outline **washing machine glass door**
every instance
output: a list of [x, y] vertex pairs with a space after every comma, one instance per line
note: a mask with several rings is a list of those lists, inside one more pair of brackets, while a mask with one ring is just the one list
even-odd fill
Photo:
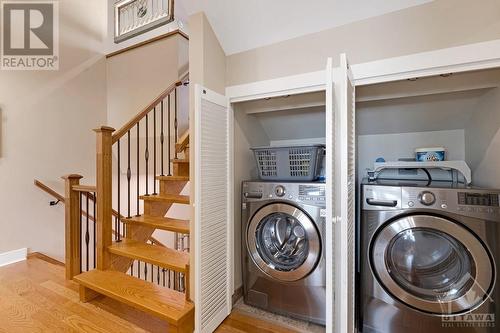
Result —
[[267, 275], [280, 281], [296, 281], [305, 277], [314, 270], [321, 254], [320, 236], [314, 223], [304, 211], [292, 205], [281, 203], [275, 203], [263, 207], [254, 214], [248, 226], [247, 233], [247, 247], [254, 263]]
[[372, 266], [380, 283], [396, 298], [408, 305], [419, 310], [438, 315], [454, 314], [469, 311], [481, 305], [487, 298], [493, 283], [494, 268], [489, 252], [472, 232], [453, 221], [440, 217], [424, 215], [414, 215], [405, 217], [394, 221], [385, 226], [374, 238], [371, 249], [371, 258]]

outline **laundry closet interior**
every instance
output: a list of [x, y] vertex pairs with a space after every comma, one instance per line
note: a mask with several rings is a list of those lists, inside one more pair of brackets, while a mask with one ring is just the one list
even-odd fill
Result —
[[[362, 181], [374, 167], [374, 162], [383, 160], [387, 162], [408, 161], [415, 158], [415, 149], [423, 147], [445, 147], [447, 161], [464, 161], [471, 168], [472, 185], [487, 188], [500, 188], [500, 89], [500, 69], [492, 68], [483, 70], [449, 73], [374, 84], [356, 86], [355, 101], [355, 161], [357, 226], [359, 221], [359, 194]], [[243, 285], [243, 253], [246, 245], [245, 230], [247, 216], [242, 217], [242, 208], [246, 207], [242, 182], [260, 179], [255, 156], [251, 148], [262, 147], [325, 145], [328, 151], [326, 102], [327, 94], [323, 88], [311, 92], [276, 94], [271, 97], [239, 101], [231, 103], [233, 115], [233, 158], [234, 250], [234, 290]], [[382, 171], [377, 176], [413, 180], [428, 180], [429, 173], [417, 168], [402, 168]], [[460, 174], [457, 181], [447, 169], [429, 169], [434, 181], [456, 181], [467, 184], [467, 180]], [[321, 256], [316, 265], [324, 264], [325, 258]], [[321, 250], [325, 250], [325, 239], [321, 239]], [[324, 178], [316, 182], [324, 184]]]
[[[472, 185], [488, 188], [500, 188], [500, 176], [497, 171], [500, 160], [500, 136], [497, 132], [500, 127], [500, 69], [485, 70], [456, 73], [445, 73], [436, 76], [416, 78], [399, 81], [356, 87], [356, 140], [357, 172], [358, 182], [367, 175], [367, 169], [373, 169], [373, 164], [379, 157], [388, 162], [415, 158], [415, 148], [426, 147], [445, 147], [447, 161], [465, 161], [472, 171]], [[393, 177], [427, 179], [422, 170], [407, 170], [401, 169], [389, 175]], [[445, 173], [440, 174], [436, 171], [439, 180], [448, 180]]]

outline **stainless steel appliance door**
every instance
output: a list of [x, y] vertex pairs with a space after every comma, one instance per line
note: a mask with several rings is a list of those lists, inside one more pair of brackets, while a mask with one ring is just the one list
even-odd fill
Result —
[[277, 280], [286, 282], [297, 281], [304, 278], [313, 271], [321, 256], [321, 244], [319, 232], [310, 217], [302, 210], [289, 204], [281, 203], [273, 203], [258, 210], [251, 219], [247, 229], [247, 247], [252, 259], [262, 272]]
[[418, 310], [438, 315], [446, 315], [467, 312], [480, 306], [488, 297], [493, 285], [495, 271], [493, 263], [489, 252], [472, 232], [459, 224], [445, 218], [431, 215], [413, 215], [394, 220], [383, 227], [379, 233], [374, 236], [370, 248], [370, 262], [376, 277], [384, 288], [398, 300]]

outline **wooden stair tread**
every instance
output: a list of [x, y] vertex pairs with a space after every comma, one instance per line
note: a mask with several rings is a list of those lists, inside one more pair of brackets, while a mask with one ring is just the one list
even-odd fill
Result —
[[184, 294], [171, 289], [165, 288], [130, 276], [124, 273], [113, 271], [93, 270], [73, 277], [76, 282], [98, 293], [109, 297], [156, 316], [174, 325], [178, 325], [192, 317], [194, 309], [194, 304], [186, 300]]
[[183, 273], [186, 273], [186, 267], [189, 263], [189, 253], [177, 251], [167, 247], [157, 246], [125, 238], [120, 242], [116, 242], [109, 246], [108, 248], [111, 253], [133, 259], [136, 259], [142, 261], [168, 269]]
[[174, 163], [189, 163], [189, 159], [172, 159], [171, 162]]
[[162, 195], [158, 195], [140, 196], [140, 199], [146, 201], [150, 201], [163, 202], [170, 203], [189, 204], [190, 202], [190, 197], [185, 195], [163, 194]]
[[189, 181], [189, 176], [157, 176], [156, 179], [162, 181]]
[[176, 232], [184, 234], [189, 234], [190, 230], [190, 221], [188, 220], [176, 219], [164, 217], [157, 217], [153, 216], [141, 215], [142, 216], [128, 218], [121, 220], [125, 223], [135, 223], [138, 225], [150, 227], [157, 229], [169, 231]]

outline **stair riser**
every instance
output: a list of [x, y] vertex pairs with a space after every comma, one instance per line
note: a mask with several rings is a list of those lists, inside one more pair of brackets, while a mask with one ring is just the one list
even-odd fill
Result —
[[171, 180], [167, 181], [161, 180], [159, 181], [160, 185], [160, 195], [168, 194], [172, 194], [174, 195], [178, 194], [183, 190], [187, 183], [186, 181], [173, 181]]
[[172, 203], [161, 202], [157, 201], [145, 201], [144, 204], [144, 215], [154, 216], [159, 217], [164, 217], [165, 215], [172, 205]]
[[173, 163], [173, 165], [174, 175], [179, 176], [189, 176], [189, 163]]

